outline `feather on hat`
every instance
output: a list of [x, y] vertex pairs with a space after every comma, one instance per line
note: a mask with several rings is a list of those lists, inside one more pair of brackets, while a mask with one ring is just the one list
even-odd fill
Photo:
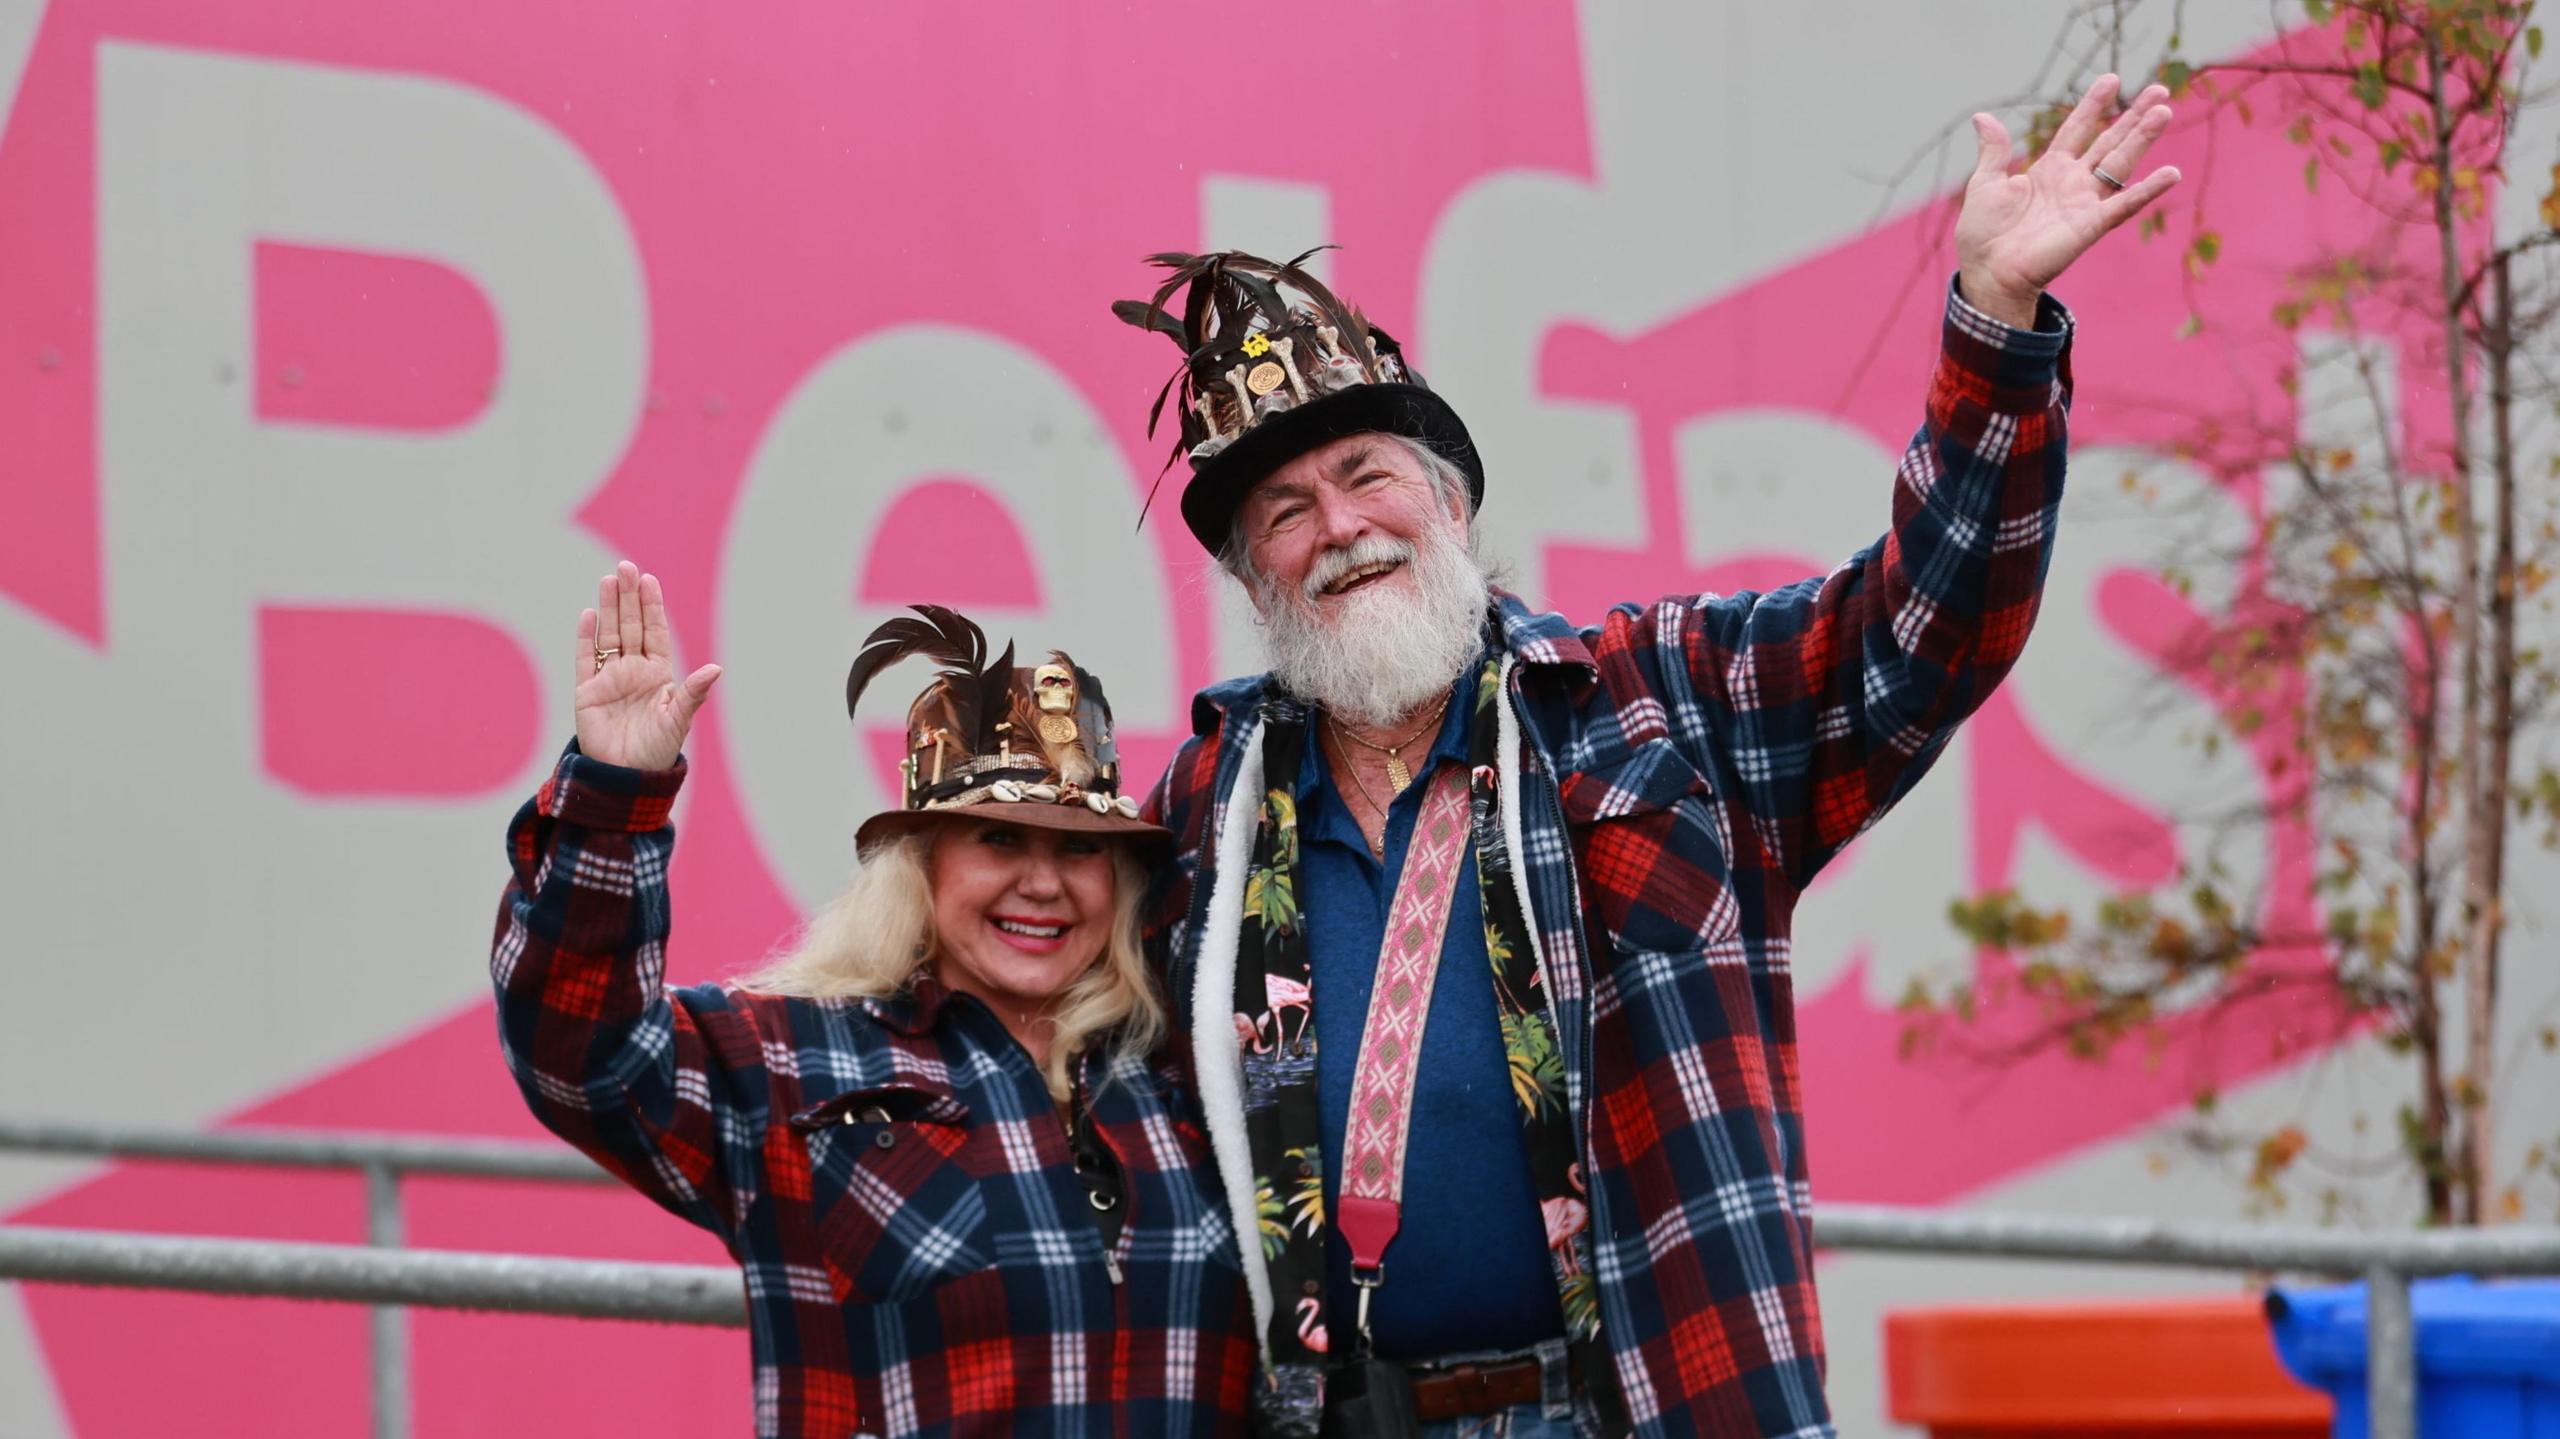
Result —
[[848, 673], [845, 702], [850, 716], [878, 674], [902, 659], [920, 655], [945, 666], [907, 711], [900, 807], [869, 817], [857, 833], [857, 847], [867, 849], [879, 838], [953, 815], [1149, 840], [1170, 839], [1169, 831], [1139, 820], [1136, 799], [1121, 793], [1111, 716], [1098, 681], [1058, 650], [1040, 667], [1016, 667], [1011, 644], [990, 664], [985, 634], [974, 622], [947, 607], [918, 604], [914, 615], [886, 620], [867, 637]]
[[1467, 474], [1474, 500], [1481, 502], [1484, 467], [1462, 420], [1406, 363], [1397, 343], [1303, 267], [1323, 246], [1277, 263], [1240, 251], [1158, 253], [1146, 259], [1168, 273], [1149, 299], [1116, 301], [1112, 313], [1134, 327], [1169, 336], [1183, 352], [1183, 364], [1159, 391], [1148, 415], [1152, 438], [1171, 399], [1182, 417], [1164, 469], [1187, 457], [1193, 470], [1180, 504], [1187, 525], [1207, 551], [1218, 554], [1229, 542], [1235, 513], [1254, 484], [1296, 456], [1336, 438], [1370, 431], [1400, 434], [1430, 446]]

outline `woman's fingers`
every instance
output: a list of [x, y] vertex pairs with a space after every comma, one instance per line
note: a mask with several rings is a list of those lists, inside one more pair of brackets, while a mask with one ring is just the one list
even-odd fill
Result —
[[684, 679], [678, 687], [677, 694], [680, 714], [688, 724], [706, 699], [712, 687], [723, 672], [718, 664], [708, 664], [698, 669]]
[[617, 590], [617, 576], [609, 574], [600, 580], [597, 607], [598, 624], [590, 657], [619, 649], [621, 642], [619, 635], [619, 608]]
[[673, 659], [674, 648], [661, 583], [654, 574], [643, 573], [639, 576], [638, 585], [642, 622], [643, 647], [648, 655]]
[[620, 642], [627, 654], [647, 656], [655, 652], [647, 646], [640, 595], [640, 578], [637, 566], [626, 560], [619, 563], [616, 570], [616, 591]]
[[582, 684], [596, 673], [599, 667], [596, 658], [599, 612], [594, 609], [583, 609], [578, 622], [573, 672], [576, 684]]

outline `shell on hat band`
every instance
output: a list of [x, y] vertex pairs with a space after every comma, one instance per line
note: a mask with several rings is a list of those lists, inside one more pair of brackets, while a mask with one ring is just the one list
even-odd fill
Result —
[[1134, 820], [1139, 814], [1139, 805], [1132, 796], [1040, 783], [1021, 783], [1009, 780], [997, 780], [982, 788], [967, 790], [946, 802], [951, 808], [990, 802], [1006, 804], [1046, 803], [1085, 807], [1098, 815], [1115, 815]]

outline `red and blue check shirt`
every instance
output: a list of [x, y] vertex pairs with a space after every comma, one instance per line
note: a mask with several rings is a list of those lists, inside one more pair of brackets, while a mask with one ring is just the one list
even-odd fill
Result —
[[1124, 1198], [1116, 1244], [1106, 1244], [1064, 1125], [1034, 1064], [981, 1003], [923, 980], [902, 1000], [804, 1000], [707, 985], [669, 991], [663, 984], [672, 808], [684, 768], [650, 773], [587, 760], [572, 748], [508, 832], [513, 876], [501, 906], [492, 960], [503, 1051], [539, 1120], [660, 1205], [718, 1235], [742, 1265], [751, 1324], [758, 1436], [1055, 1435], [1112, 1439], [1239, 1432], [1255, 1355], [1234, 1238], [1198, 1131], [1171, 1073], [1140, 1063], [1088, 1064], [1081, 1080], [1096, 1131], [1122, 1172]]
[[[1588, 628], [1496, 595], [1516, 719], [1523, 867], [1566, 1065], [1569, 1112], [1593, 1201], [1589, 1245], [1618, 1404], [1640, 1435], [1830, 1439], [1789, 955], [1793, 908], [1817, 871], [1907, 791], [2019, 656], [2037, 610], [2063, 489], [2070, 316], [2048, 299], [2032, 332], [2001, 325], [1952, 296], [1922, 424], [1896, 471], [1889, 533], [1830, 573], [1774, 592], [1692, 596], [1619, 607]], [[1262, 799], [1232, 791], [1270, 686], [1264, 676], [1207, 690], [1194, 707], [1195, 729], [1148, 808], [1182, 840], [1150, 934], [1184, 1033], [1205, 929], [1225, 806]]]

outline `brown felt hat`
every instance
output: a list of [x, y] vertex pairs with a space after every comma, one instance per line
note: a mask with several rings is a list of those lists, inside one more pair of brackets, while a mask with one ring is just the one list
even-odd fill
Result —
[[1170, 840], [1170, 831], [1139, 820], [1137, 800], [1122, 793], [1110, 709], [1098, 679], [1056, 650], [1040, 665], [1016, 667], [1011, 645], [990, 665], [984, 633], [973, 622], [944, 606], [916, 605], [917, 618], [894, 618], [873, 631], [848, 674], [846, 701], [850, 715], [873, 676], [901, 658], [920, 654], [947, 666], [908, 709], [900, 807], [873, 815], [857, 831], [857, 848], [864, 851], [887, 837], [953, 818], [994, 820], [1047, 829], [1123, 837], [1142, 842]]

